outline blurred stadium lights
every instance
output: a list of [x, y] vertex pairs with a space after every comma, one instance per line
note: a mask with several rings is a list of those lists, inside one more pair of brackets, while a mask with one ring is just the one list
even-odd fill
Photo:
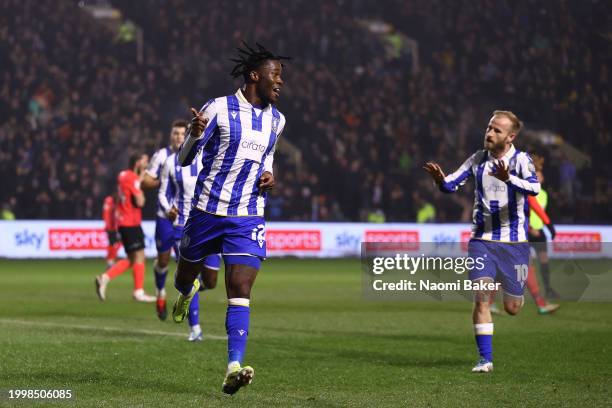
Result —
[[387, 22], [377, 20], [357, 19], [358, 23], [372, 33], [380, 37], [385, 45], [385, 51], [388, 60], [395, 60], [408, 63], [412, 74], [417, 74], [419, 70], [419, 49], [417, 41], [398, 30], [391, 24]]
[[79, 2], [79, 7], [81, 7], [115, 34], [114, 38], [117, 43], [124, 44], [135, 42], [136, 46], [136, 59], [138, 64], [142, 64], [144, 60], [144, 36], [143, 29], [137, 25], [131, 20], [124, 18], [120, 10], [112, 6], [109, 1], [101, 0], [95, 0], [91, 1], [83, 1]]
[[[549, 130], [537, 130], [527, 129], [524, 133], [526, 140], [533, 143], [544, 146], [551, 149], [557, 149], [559, 154], [563, 155], [575, 165], [578, 170], [585, 166], [589, 166], [593, 163], [591, 157], [571, 144], [560, 135]], [[554, 150], [550, 152], [554, 154]]]

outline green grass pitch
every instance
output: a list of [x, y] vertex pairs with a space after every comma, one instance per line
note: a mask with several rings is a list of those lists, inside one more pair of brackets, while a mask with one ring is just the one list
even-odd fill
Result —
[[[131, 274], [127, 272], [109, 285], [107, 303], [100, 303], [95, 294], [93, 278], [104, 267], [101, 260], [23, 261], [0, 260], [0, 389], [72, 389], [75, 400], [38, 403], [9, 401], [4, 392], [0, 406], [156, 407], [273, 406], [333, 407], [362, 406], [612, 406], [612, 304], [566, 302], [555, 316], [538, 316], [534, 304], [529, 302], [518, 317], [495, 317], [495, 372], [488, 376], [469, 373], [477, 358], [470, 317], [471, 307], [468, 302], [371, 302], [362, 298], [359, 260], [313, 260], [275, 259], [265, 262], [253, 290], [250, 334], [246, 362], [257, 370], [253, 384], [230, 398], [220, 392], [226, 363], [226, 349], [224, 324], [226, 303], [222, 276], [218, 288], [204, 293], [201, 311], [202, 324], [207, 340], [194, 344], [187, 342], [187, 326], [158, 321], [152, 305], [137, 304], [131, 300]], [[152, 293], [153, 281], [151, 263], [147, 265], [146, 287]]]

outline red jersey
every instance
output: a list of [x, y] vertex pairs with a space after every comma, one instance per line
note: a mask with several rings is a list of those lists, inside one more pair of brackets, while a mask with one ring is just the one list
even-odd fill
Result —
[[116, 204], [112, 195], [108, 195], [110, 196], [105, 197], [103, 207], [103, 218], [105, 225], [105, 231], [117, 231]]
[[117, 211], [118, 225], [125, 227], [140, 226], [142, 218], [142, 212], [140, 208], [135, 205], [135, 196], [143, 193], [140, 187], [140, 178], [136, 173], [129, 169], [121, 172], [118, 177], [118, 185], [119, 201], [117, 205]]

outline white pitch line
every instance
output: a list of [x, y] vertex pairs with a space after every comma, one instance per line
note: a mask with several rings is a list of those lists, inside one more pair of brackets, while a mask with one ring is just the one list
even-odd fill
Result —
[[[181, 337], [186, 337], [185, 333], [167, 332], [154, 330], [140, 329], [128, 329], [116, 327], [79, 325], [31, 321], [7, 319], [0, 319], [0, 323], [35, 326], [41, 326], [63, 328], [98, 331], [121, 332], [131, 334], [155, 335]], [[222, 336], [206, 334], [204, 336], [204, 340], [226, 340], [227, 336]]]

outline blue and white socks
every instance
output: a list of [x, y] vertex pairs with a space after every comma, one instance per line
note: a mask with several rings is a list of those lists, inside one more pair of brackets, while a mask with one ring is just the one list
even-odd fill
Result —
[[492, 353], [492, 340], [494, 328], [494, 323], [478, 323], [474, 325], [475, 338], [480, 356], [484, 359], [490, 362], [494, 361], [493, 360]]
[[249, 326], [250, 310], [250, 303], [249, 299], [243, 298], [229, 298], [226, 316], [226, 328], [228, 339], [228, 365], [232, 367], [236, 363], [241, 365], [246, 349]]
[[[199, 292], [196, 292], [191, 301], [189, 308], [188, 316], [189, 326], [194, 330], [194, 326], [199, 326]], [[194, 331], [200, 331], [199, 329]]]
[[168, 267], [163, 268], [159, 267], [156, 260], [154, 263], [154, 270], [156, 290], [157, 297], [162, 298], [166, 297], [165, 285], [168, 271]]

